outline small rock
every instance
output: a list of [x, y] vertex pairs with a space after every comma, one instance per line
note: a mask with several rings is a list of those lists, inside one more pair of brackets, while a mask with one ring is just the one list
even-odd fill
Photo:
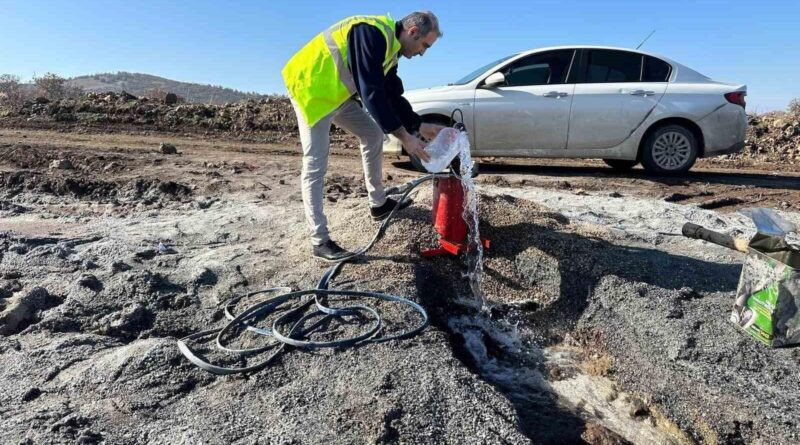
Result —
[[0, 315], [0, 335], [8, 335], [15, 334], [26, 328], [29, 324], [37, 318], [37, 312], [56, 306], [61, 300], [49, 294], [47, 290], [41, 287], [35, 287], [23, 295], [18, 295], [7, 300], [8, 304]]
[[637, 398], [631, 398], [631, 405], [632, 405], [630, 409], [629, 414], [631, 418], [645, 417], [649, 415], [649, 409], [644, 403], [644, 402]]
[[285, 181], [284, 179], [280, 179], [279, 182], [280, 183], [278, 184], [285, 185]]
[[621, 436], [598, 423], [592, 422], [587, 422], [585, 429], [581, 436], [582, 439], [587, 443], [593, 445], [628, 445], [632, 443]]
[[49, 167], [51, 169], [70, 170], [74, 169], [74, 167], [72, 163], [67, 159], [61, 159], [57, 160], [53, 160], [50, 164]]
[[123, 90], [120, 94], [119, 97], [120, 100], [127, 101], [137, 100], [138, 98], [135, 96]]
[[102, 290], [103, 287], [101, 282], [94, 275], [90, 274], [82, 274], [77, 282], [80, 286], [88, 288], [96, 292]]
[[211, 285], [216, 284], [218, 279], [215, 273], [209, 269], [204, 267], [197, 272], [192, 280], [193, 283], [198, 286]]
[[119, 272], [123, 272], [131, 269], [132, 267], [124, 262], [122, 261], [113, 261], [110, 267], [112, 275]]
[[87, 429], [80, 434], [77, 439], [75, 444], [82, 445], [95, 445], [100, 443], [104, 443], [102, 435]]
[[607, 196], [614, 198], [619, 198], [623, 197], [623, 195], [615, 191], [616, 192], [612, 192]]
[[679, 290], [679, 299], [684, 300], [699, 299], [703, 297], [700, 293], [689, 287], [684, 287]]
[[103, 169], [105, 171], [110, 171], [119, 168], [119, 164], [115, 162], [111, 162], [111, 163], [106, 164]]
[[164, 99], [164, 103], [167, 105], [173, 105], [177, 103], [178, 101], [178, 96], [173, 93], [169, 93], [165, 95]]
[[209, 198], [205, 197], [199, 197], [195, 199], [195, 206], [199, 209], [206, 209], [210, 207], [215, 201]]
[[177, 148], [173, 145], [168, 143], [162, 142], [159, 147], [160, 152], [163, 154], [177, 154]]
[[37, 387], [31, 387], [22, 397], [22, 401], [25, 402], [29, 402], [37, 398], [38, 398], [41, 393], [41, 390]]

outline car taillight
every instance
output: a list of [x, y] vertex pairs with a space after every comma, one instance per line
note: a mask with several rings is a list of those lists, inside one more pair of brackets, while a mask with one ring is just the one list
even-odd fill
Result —
[[746, 93], [744, 92], [731, 92], [729, 93], [723, 94], [727, 101], [733, 104], [741, 106], [746, 108], [746, 103], [745, 99]]

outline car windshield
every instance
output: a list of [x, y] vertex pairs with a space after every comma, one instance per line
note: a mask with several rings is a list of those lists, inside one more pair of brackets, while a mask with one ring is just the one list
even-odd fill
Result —
[[472, 72], [460, 79], [449, 85], [463, 85], [472, 81], [479, 76], [485, 72], [490, 68], [516, 55], [515, 53], [492, 62], [481, 67]]

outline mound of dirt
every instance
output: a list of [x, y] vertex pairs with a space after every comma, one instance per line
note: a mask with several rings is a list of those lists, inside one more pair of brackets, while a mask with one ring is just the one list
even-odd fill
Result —
[[800, 112], [778, 112], [758, 115], [748, 115], [748, 128], [745, 149], [740, 153], [733, 156], [733, 158], [747, 158], [765, 162], [777, 162], [795, 164], [800, 162]]
[[[89, 93], [83, 96], [44, 103], [33, 101], [24, 102], [19, 107], [0, 110], [0, 126], [10, 126], [32, 128], [67, 128], [102, 129], [107, 132], [123, 129], [138, 128], [172, 132], [197, 132], [205, 134], [217, 133], [256, 137], [264, 143], [297, 142], [298, 136], [296, 117], [288, 97], [277, 95], [258, 100], [250, 100], [222, 105], [171, 103], [126, 94], [110, 93]], [[349, 147], [357, 147], [354, 139], [340, 140], [345, 133], [338, 129], [334, 132], [334, 143], [344, 143]]]
[[89, 199], [100, 202], [107, 202], [112, 200], [154, 202], [160, 200], [181, 200], [191, 195], [192, 191], [189, 187], [174, 181], [162, 181], [155, 179], [147, 179], [139, 178], [128, 181], [116, 182], [85, 178], [78, 176], [71, 176], [55, 175], [33, 171], [19, 170], [11, 172], [0, 172], [0, 190], [6, 197], [11, 198], [24, 191], [59, 196], [67, 196], [80, 199]]

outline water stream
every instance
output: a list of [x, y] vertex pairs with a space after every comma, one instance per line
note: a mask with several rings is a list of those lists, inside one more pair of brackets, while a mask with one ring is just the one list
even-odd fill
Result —
[[468, 227], [467, 251], [465, 255], [467, 262], [467, 271], [466, 276], [469, 280], [472, 295], [479, 308], [483, 308], [484, 298], [481, 287], [483, 268], [483, 246], [480, 236], [478, 212], [478, 206], [479, 196], [476, 190], [473, 175], [474, 164], [471, 156], [467, 134], [462, 132], [459, 138], [462, 146], [459, 153], [460, 165], [460, 178], [464, 194], [464, 204], [462, 216]]

